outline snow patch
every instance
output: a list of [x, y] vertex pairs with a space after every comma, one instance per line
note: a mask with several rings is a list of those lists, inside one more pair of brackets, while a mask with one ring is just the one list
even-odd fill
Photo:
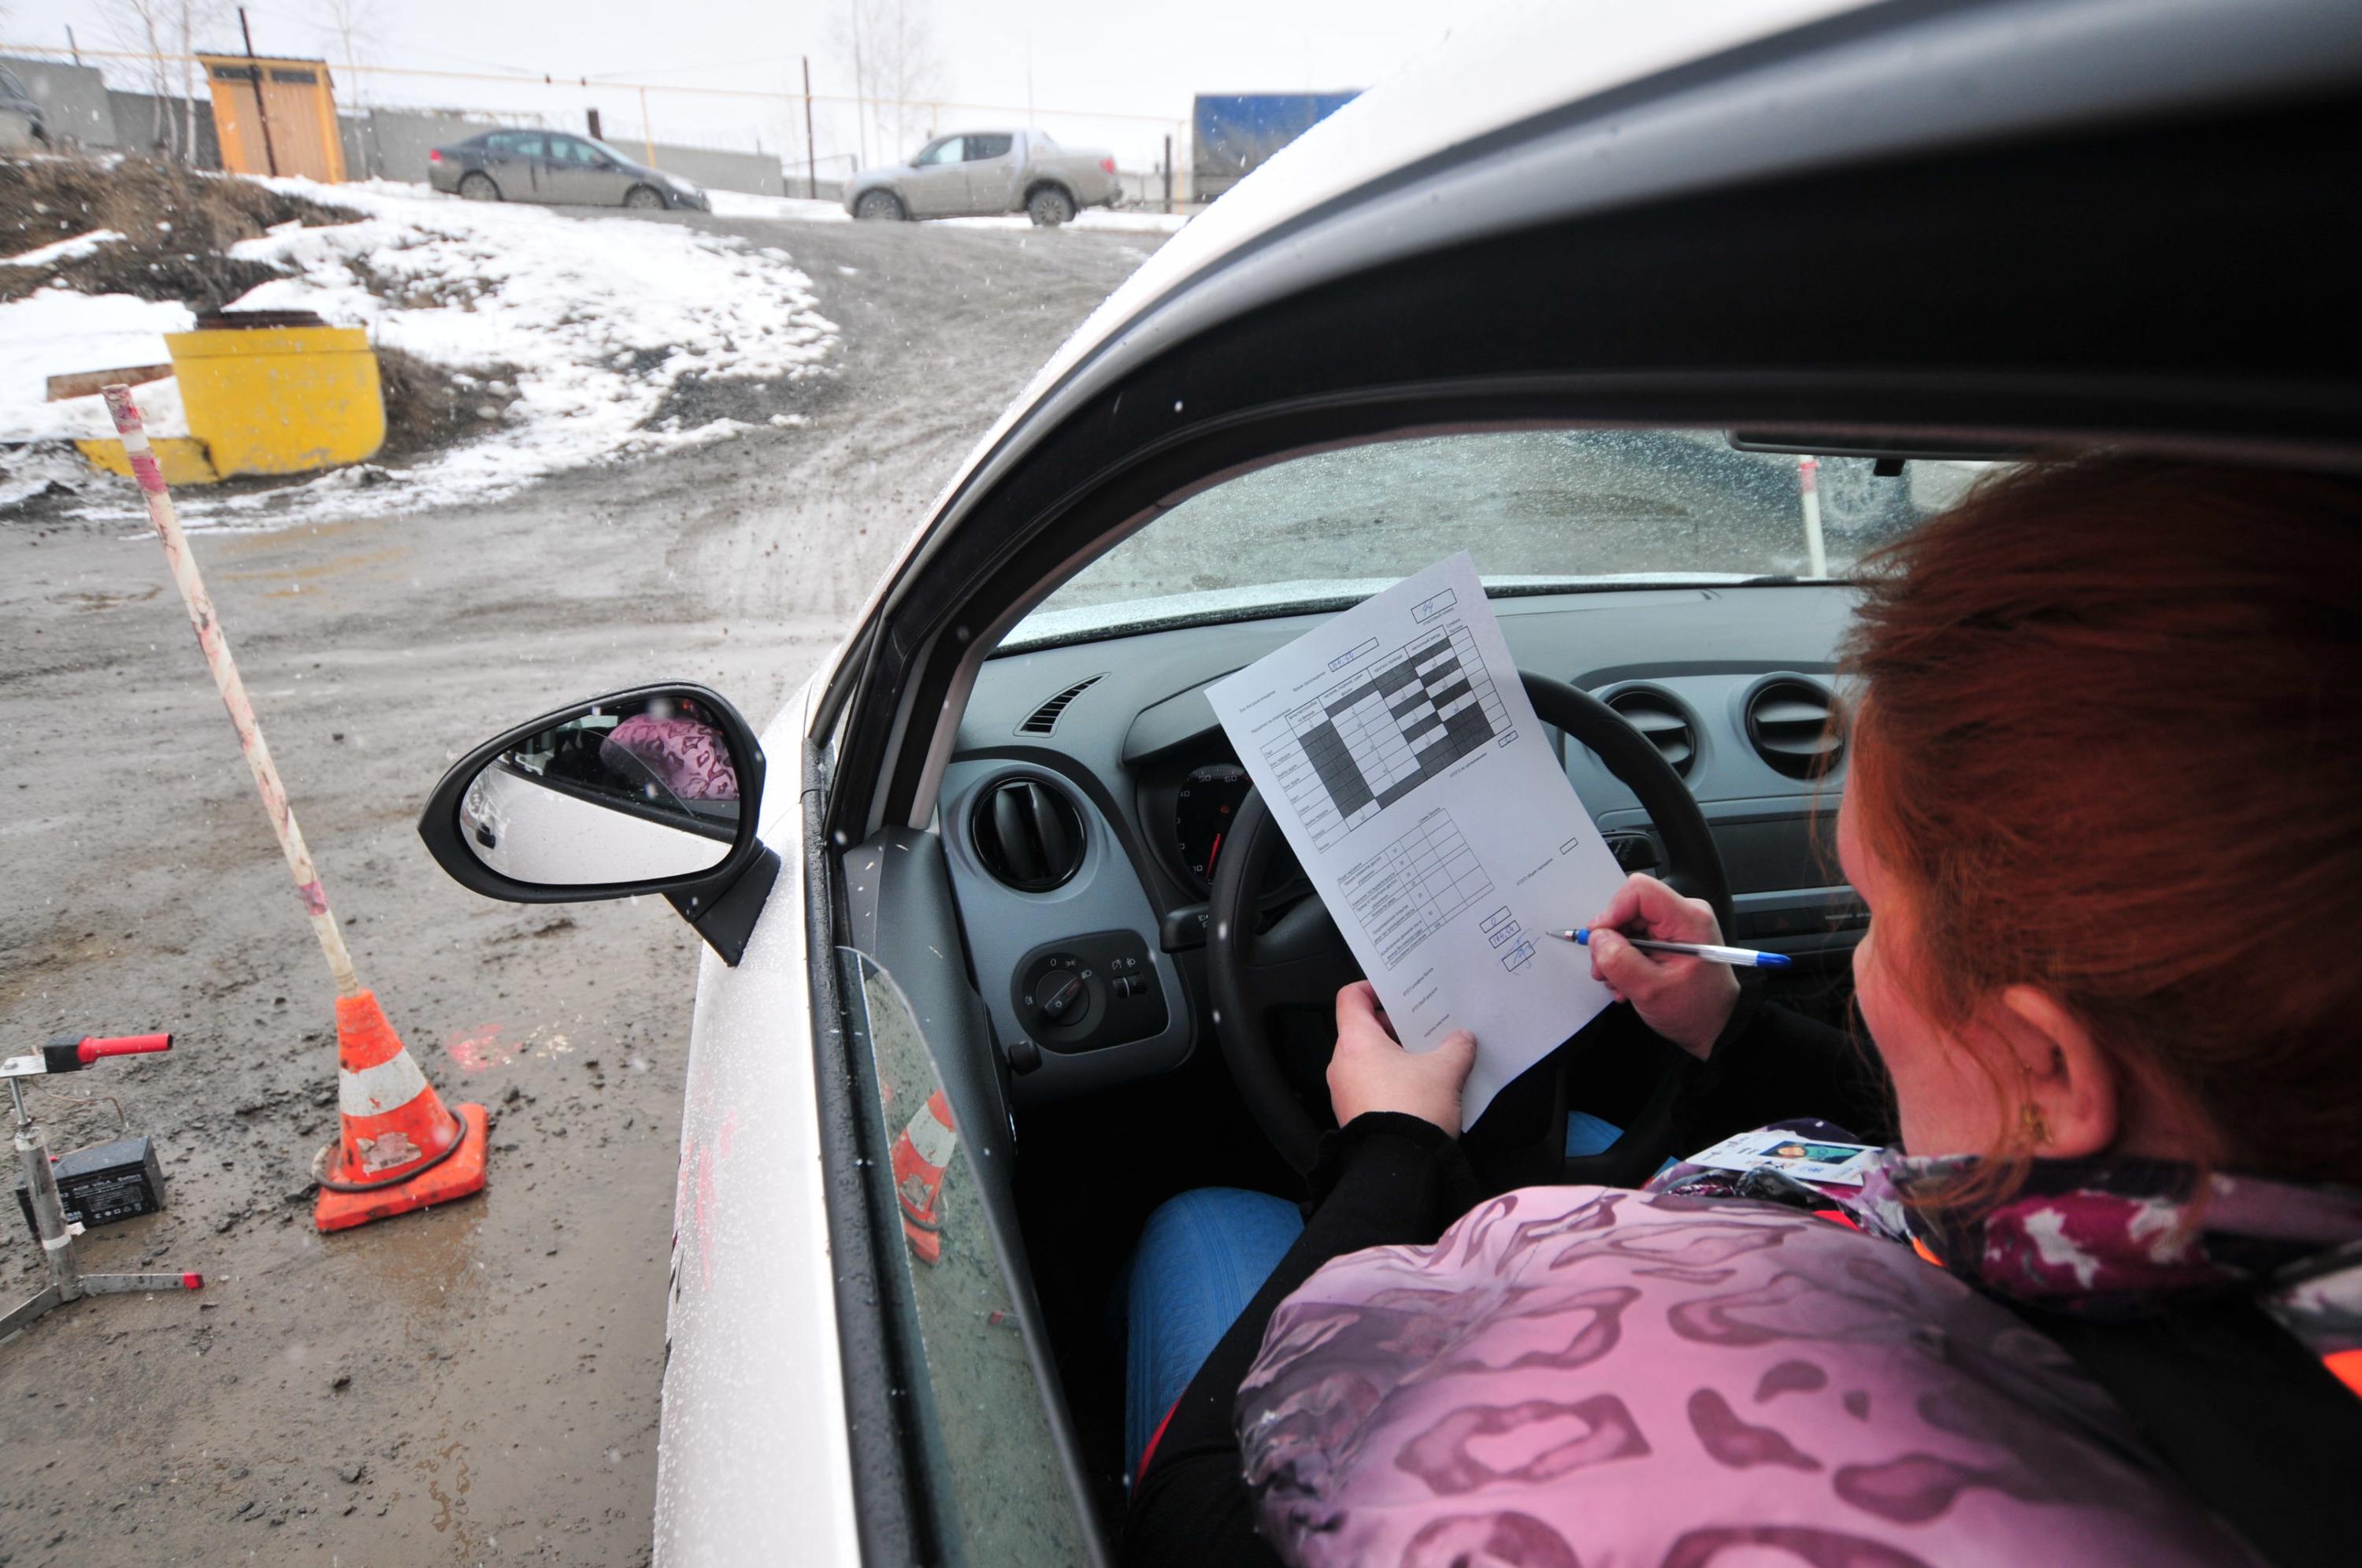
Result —
[[126, 237], [118, 231], [103, 229], [56, 241], [9, 257], [0, 257], [0, 266], [36, 268], [58, 264], [81, 259], [94, 253], [105, 245], [120, 241]]
[[[149, 301], [127, 294], [86, 295], [56, 286], [0, 306], [0, 442], [111, 437], [112, 423], [96, 395], [58, 403], [47, 402], [47, 379], [53, 375], [163, 363], [170, 359], [162, 335], [191, 330], [193, 314], [180, 303]], [[154, 436], [186, 435], [176, 381], [138, 386], [133, 393]]]
[[[560, 471], [733, 436], [752, 426], [719, 420], [683, 429], [667, 404], [683, 382], [789, 381], [824, 371], [840, 330], [821, 313], [809, 279], [780, 248], [629, 218], [583, 217], [532, 206], [460, 202], [415, 185], [379, 181], [332, 186], [283, 178], [272, 187], [362, 213], [359, 222], [325, 226], [288, 225], [230, 248], [230, 255], [290, 270], [237, 300], [234, 309], [313, 310], [334, 325], [367, 327], [374, 340], [450, 368], [513, 365], [515, 399], [481, 436], [403, 468], [372, 468], [365, 483], [331, 473], [301, 484], [231, 496], [186, 488], [175, 497], [189, 525], [411, 511], [502, 497]], [[185, 306], [50, 290], [0, 306], [0, 442], [111, 434], [97, 399], [48, 405], [44, 379], [53, 373], [165, 360], [161, 334], [193, 325]], [[176, 383], [154, 383], [136, 394], [156, 434], [180, 434]], [[136, 499], [126, 492], [98, 514], [137, 516]]]
[[707, 193], [713, 215], [724, 217], [781, 218], [811, 222], [841, 223], [852, 221], [850, 215], [837, 202], [781, 196], [771, 196], [710, 189]]

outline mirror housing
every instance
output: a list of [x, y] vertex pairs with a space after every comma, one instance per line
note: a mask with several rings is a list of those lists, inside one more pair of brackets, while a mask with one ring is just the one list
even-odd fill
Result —
[[[546, 713], [479, 746], [447, 770], [430, 796], [419, 822], [419, 834], [437, 864], [460, 885], [485, 896], [522, 903], [594, 901], [660, 892], [729, 965], [736, 966], [780, 867], [778, 857], [757, 836], [766, 760], [749, 724], [724, 698], [694, 683], [663, 683], [613, 692]], [[704, 767], [725, 783], [702, 795], [685, 782], [677, 794], [632, 747], [592, 739], [621, 729], [614, 721], [659, 717], [690, 726], [705, 753]], [[569, 856], [579, 858], [581, 875], [540, 881], [520, 874], [524, 864], [559, 869]], [[564, 748], [599, 775], [586, 784], [581, 765], [564, 777], [551, 760]], [[599, 861], [611, 845], [616, 860], [638, 859], [637, 868]], [[611, 815], [613, 836], [602, 844], [602, 823]], [[678, 866], [677, 871], [659, 875], [654, 866]]]

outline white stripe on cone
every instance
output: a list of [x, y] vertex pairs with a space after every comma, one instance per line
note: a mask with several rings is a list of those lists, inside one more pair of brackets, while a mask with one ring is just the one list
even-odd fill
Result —
[[375, 1117], [398, 1110], [427, 1089], [427, 1082], [406, 1050], [384, 1062], [365, 1069], [339, 1069], [338, 1104], [343, 1115], [354, 1117]]
[[907, 1131], [915, 1153], [928, 1165], [940, 1170], [947, 1167], [955, 1145], [956, 1132], [940, 1119], [932, 1098], [909, 1122]]

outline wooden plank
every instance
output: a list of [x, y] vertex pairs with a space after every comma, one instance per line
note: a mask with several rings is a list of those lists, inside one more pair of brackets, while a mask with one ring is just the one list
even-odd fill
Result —
[[76, 372], [47, 377], [47, 401], [58, 401], [96, 394], [105, 385], [116, 383], [138, 385], [171, 377], [175, 373], [174, 365], [165, 362], [127, 368]]

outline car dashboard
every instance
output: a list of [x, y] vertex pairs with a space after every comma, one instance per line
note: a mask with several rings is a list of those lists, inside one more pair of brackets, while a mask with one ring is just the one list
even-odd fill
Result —
[[[995, 656], [980, 671], [943, 779], [937, 816], [974, 980], [990, 1015], [1020, 1108], [1115, 1087], [1174, 1069], [1215, 1040], [1202, 969], [1209, 880], [1225, 827], [1250, 784], [1206, 697], [1207, 687], [1321, 624], [1317, 613], [1168, 629]], [[1566, 681], [1604, 700], [1650, 737], [1697, 799], [1725, 862], [1735, 905], [1728, 940], [1792, 955], [1795, 984], [1828, 989], [1868, 918], [1837, 870], [1830, 831], [1846, 767], [1827, 725], [1837, 653], [1855, 597], [1843, 584], [1769, 584], [1603, 590], [1496, 599], [1493, 605], [1520, 669]], [[1555, 735], [1572, 784], [1628, 870], [1660, 866], [1662, 849], [1634, 794], [1584, 747]], [[1289, 864], [1275, 863], [1265, 904], [1283, 905], [1309, 891]], [[1569, 925], [1595, 911], [1564, 911]]]

